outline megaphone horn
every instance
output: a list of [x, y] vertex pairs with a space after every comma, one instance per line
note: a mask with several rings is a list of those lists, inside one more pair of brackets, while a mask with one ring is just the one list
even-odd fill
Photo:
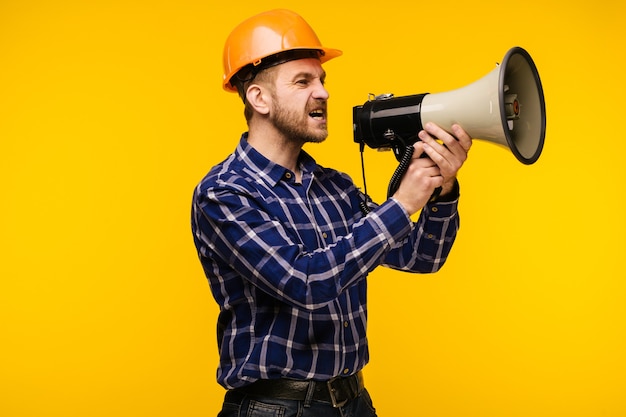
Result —
[[502, 63], [484, 77], [471, 84], [456, 90], [433, 94], [426, 93], [401, 97], [390, 95], [377, 96], [362, 105], [353, 108], [354, 139], [357, 143], [365, 144], [372, 148], [392, 148], [400, 160], [404, 148], [418, 141], [417, 134], [427, 122], [433, 122], [449, 132], [454, 123], [462, 126], [472, 138], [485, 140], [508, 148], [521, 163], [530, 164], [535, 163], [541, 154], [545, 140], [546, 122], [545, 102], [541, 83], [537, 69], [529, 53], [521, 47], [514, 47], [507, 52]]

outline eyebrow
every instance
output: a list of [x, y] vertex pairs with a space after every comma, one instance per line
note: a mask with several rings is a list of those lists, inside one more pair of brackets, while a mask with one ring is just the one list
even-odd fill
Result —
[[[309, 79], [317, 78], [318, 76], [308, 71], [302, 71], [297, 73], [292, 77], [292, 81], [293, 80], [303, 77]], [[325, 71], [322, 71], [320, 75], [319, 75], [320, 80], [325, 80], [325, 79], [327, 75]]]

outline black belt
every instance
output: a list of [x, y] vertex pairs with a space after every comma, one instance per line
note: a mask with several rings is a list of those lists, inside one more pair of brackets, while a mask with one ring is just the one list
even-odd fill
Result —
[[302, 401], [311, 400], [324, 401], [332, 404], [336, 408], [343, 406], [357, 397], [364, 388], [364, 384], [361, 371], [357, 374], [347, 377], [336, 377], [328, 381], [307, 381], [288, 379], [259, 380], [249, 385], [231, 390], [226, 394], [243, 394], [253, 396], [269, 397], [277, 399]]

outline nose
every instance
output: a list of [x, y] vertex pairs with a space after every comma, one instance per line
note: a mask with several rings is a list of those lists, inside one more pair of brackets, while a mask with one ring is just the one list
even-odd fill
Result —
[[316, 82], [314, 91], [313, 92], [313, 97], [316, 99], [324, 100], [328, 100], [329, 96], [329, 92], [328, 91], [322, 82], [318, 79]]

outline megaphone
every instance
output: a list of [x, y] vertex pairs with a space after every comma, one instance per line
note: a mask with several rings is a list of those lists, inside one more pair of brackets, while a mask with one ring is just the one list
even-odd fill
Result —
[[447, 92], [432, 94], [426, 93], [400, 97], [395, 97], [391, 94], [376, 96], [371, 95], [365, 104], [353, 107], [353, 119], [354, 141], [378, 150], [390, 149], [394, 151], [396, 158], [400, 160], [405, 149], [416, 142], [418, 133], [427, 122], [433, 122], [449, 132], [453, 124], [458, 124], [474, 139], [482, 139], [508, 148], [521, 163], [532, 164], [539, 158], [544, 145], [546, 125], [545, 103], [542, 86], [537, 69], [529, 53], [521, 47], [513, 47], [506, 54], [502, 63], [481, 79], [462, 88]]

